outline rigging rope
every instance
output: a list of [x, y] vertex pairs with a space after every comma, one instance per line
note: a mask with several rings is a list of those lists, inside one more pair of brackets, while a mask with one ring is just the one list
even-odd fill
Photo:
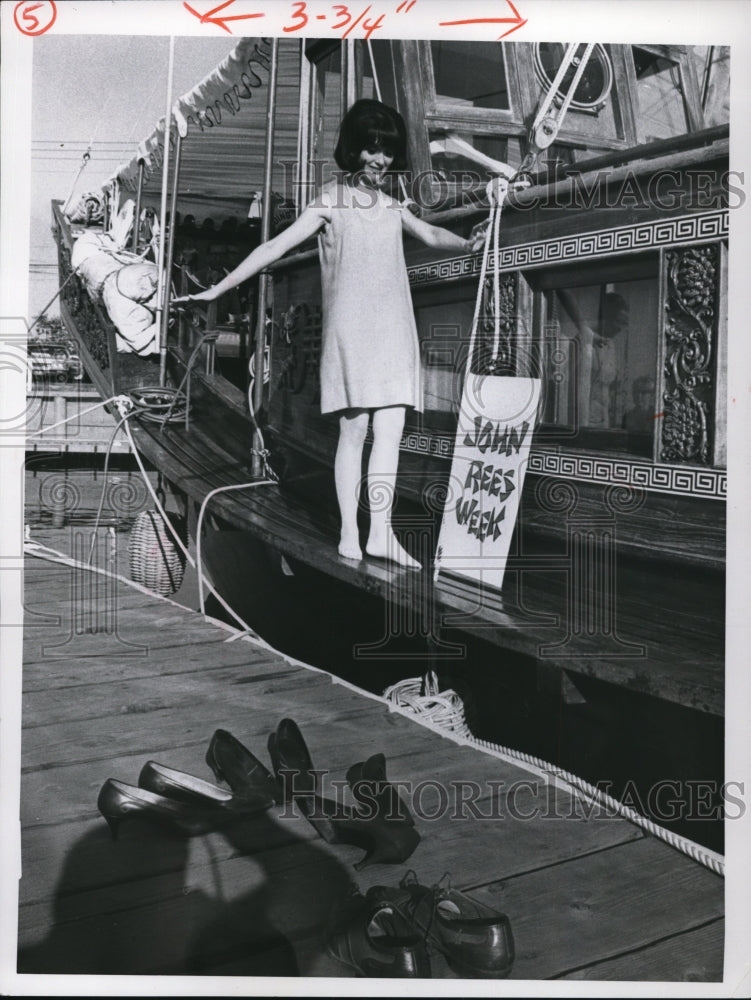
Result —
[[93, 136], [82, 156], [82, 161], [77, 174], [74, 179], [62, 209], [62, 214], [65, 215], [80, 177], [91, 159], [91, 151], [94, 140]]
[[[376, 67], [372, 43], [369, 38], [366, 42], [368, 50], [373, 77], [374, 88], [376, 95], [378, 101], [382, 101], [382, 96]], [[399, 174], [397, 179], [402, 196], [406, 204], [414, 204], [414, 202], [409, 196], [403, 176]]]
[[[576, 54], [581, 43], [574, 42], [569, 44], [553, 80], [542, 100], [529, 132], [528, 139], [528, 151], [518, 169], [516, 177], [530, 173], [537, 163], [540, 153], [555, 141], [571, 102], [594, 49], [594, 43], [586, 43], [581, 57], [577, 60]], [[572, 63], [577, 65], [576, 71], [563, 99], [560, 99], [559, 91], [565, 75]], [[561, 102], [555, 114], [549, 114], [549, 109], [554, 101]]]
[[[220, 493], [266, 485], [275, 485], [275, 480], [263, 479], [241, 484], [234, 484], [214, 489], [203, 498], [199, 513], [196, 531], [196, 560], [198, 567], [202, 566], [201, 551], [203, 518], [209, 502], [214, 496]], [[205, 606], [203, 590], [203, 575], [200, 571], [198, 575], [199, 593], [199, 604], [201, 612], [205, 617]], [[242, 623], [246, 631], [253, 635], [257, 635], [236, 616], [237, 621]]]
[[508, 190], [509, 182], [504, 178], [499, 176], [490, 181], [486, 189], [490, 204], [490, 212], [485, 231], [485, 239], [476, 299], [472, 322], [465, 373], [465, 379], [470, 374], [476, 339], [485, 281], [490, 255], [491, 241], [493, 245], [494, 319], [493, 364], [495, 364], [500, 348], [500, 225], [502, 208]]
[[[149, 402], [137, 404], [129, 395], [116, 395], [89, 408], [86, 412], [111, 404], [115, 405], [121, 417], [110, 438], [105, 456], [105, 468], [101, 496], [92, 537], [92, 549], [89, 554], [89, 568], [95, 540], [102, 512], [107, 480], [109, 458], [116, 435], [120, 430], [124, 429], [146, 487], [165, 526], [190, 565], [196, 570], [200, 588], [206, 587], [224, 609], [241, 627], [244, 633], [256, 638], [256, 633], [248, 625], [232, 608], [204, 575], [201, 562], [193, 558], [177, 532], [154, 489], [141, 459], [140, 453], [132, 434], [128, 421], [133, 417], [148, 418]], [[234, 488], [246, 488], [253, 485], [274, 485], [273, 481], [261, 480], [250, 484], [240, 484]], [[204, 500], [201, 510], [203, 512], [208, 501], [220, 489], [209, 494]], [[33, 433], [38, 434], [45, 433], [60, 424], [56, 424]], [[208, 620], [204, 607], [203, 596], [201, 602], [201, 613]], [[76, 419], [79, 414], [58, 423], [66, 423], [71, 419]], [[144, 394], [144, 389], [134, 391]], [[174, 419], [182, 419], [182, 415]], [[159, 417], [160, 422], [165, 418]]]

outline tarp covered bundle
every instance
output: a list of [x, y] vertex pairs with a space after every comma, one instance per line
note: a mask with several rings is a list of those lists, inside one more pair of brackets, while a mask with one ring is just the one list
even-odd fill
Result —
[[[266, 118], [271, 47], [267, 39], [246, 37], [210, 75], [173, 103], [173, 114], [183, 141], [179, 181], [177, 211], [181, 216], [193, 215], [198, 222], [210, 216], [219, 223], [227, 218], [246, 219], [253, 195], [263, 187]], [[285, 198], [293, 198], [294, 189], [299, 107], [300, 41], [281, 39], [279, 45], [272, 189]], [[105, 190], [118, 187], [124, 196], [134, 197], [138, 186], [139, 160], [144, 163], [143, 206], [158, 207], [161, 192], [165, 121], [161, 119], [151, 134], [140, 143], [130, 160], [121, 165], [105, 186]], [[176, 128], [171, 128], [170, 147], [175, 146]]]

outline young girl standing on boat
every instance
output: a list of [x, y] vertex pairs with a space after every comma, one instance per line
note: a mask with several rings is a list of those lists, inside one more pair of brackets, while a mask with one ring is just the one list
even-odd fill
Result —
[[321, 413], [338, 413], [339, 436], [335, 460], [335, 486], [341, 518], [339, 554], [347, 559], [362, 559], [357, 522], [364, 441], [372, 418], [373, 444], [368, 463], [367, 480], [371, 511], [366, 553], [411, 568], [421, 568], [397, 541], [390, 526], [400, 443], [407, 406], [422, 410], [419, 345], [402, 243], [404, 232], [433, 248], [473, 253], [483, 244], [482, 234], [469, 241], [419, 219], [382, 190], [387, 173], [406, 169], [407, 136], [404, 121], [397, 111], [375, 100], [357, 100], [343, 118], [334, 157], [343, 174], [327, 184], [290, 227], [257, 248], [219, 283], [200, 293], [184, 297], [174, 302], [211, 301], [268, 267], [299, 244], [318, 234], [321, 267], [323, 316], [321, 367]]

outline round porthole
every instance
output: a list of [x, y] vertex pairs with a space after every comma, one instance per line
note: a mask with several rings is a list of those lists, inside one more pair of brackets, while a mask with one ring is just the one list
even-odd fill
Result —
[[[574, 94], [570, 107], [582, 111], [595, 112], [604, 105], [612, 89], [613, 79], [612, 65], [608, 54], [602, 45], [596, 44], [590, 56], [585, 69]], [[539, 81], [547, 91], [551, 87], [562, 63], [568, 47], [565, 43], [535, 43], [534, 52], [535, 71]], [[555, 99], [558, 104], [563, 101], [579, 65], [579, 61], [585, 50], [585, 43], [578, 45], [575, 57], [567, 69], [557, 90]]]

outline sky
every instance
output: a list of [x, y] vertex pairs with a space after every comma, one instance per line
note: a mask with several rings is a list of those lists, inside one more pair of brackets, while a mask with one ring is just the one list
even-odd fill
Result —
[[[56, 292], [58, 286], [56, 248], [50, 232], [50, 201], [54, 198], [66, 199], [72, 190], [88, 144], [93, 140], [91, 158], [75, 186], [75, 195], [96, 188], [135, 152], [138, 142], [146, 137], [165, 112], [169, 58], [168, 37], [109, 35], [46, 35], [34, 40], [32, 96], [31, 201], [29, 315], [35, 317]], [[173, 99], [187, 92], [229, 54], [237, 40], [228, 36], [220, 38], [177, 37], [175, 41]], [[56, 302], [47, 315], [59, 315]]]

